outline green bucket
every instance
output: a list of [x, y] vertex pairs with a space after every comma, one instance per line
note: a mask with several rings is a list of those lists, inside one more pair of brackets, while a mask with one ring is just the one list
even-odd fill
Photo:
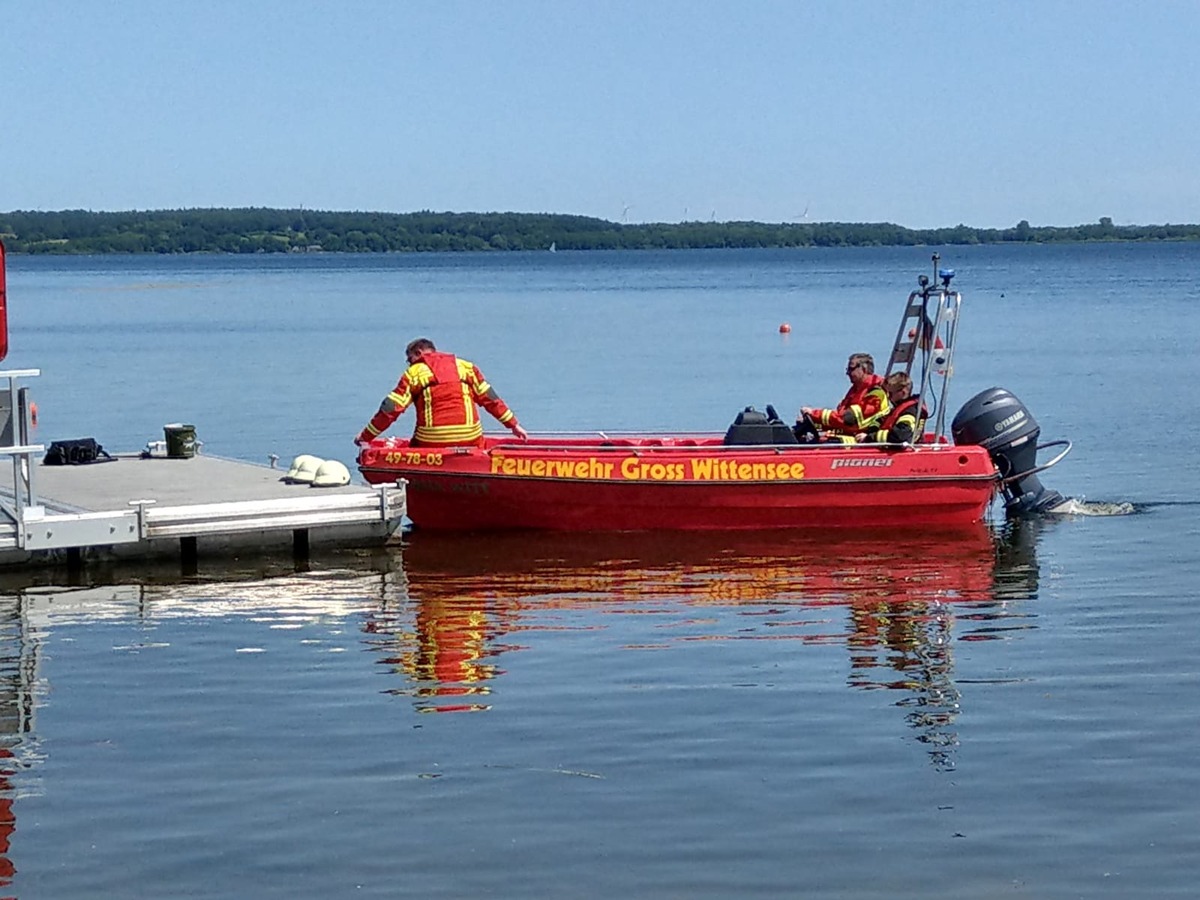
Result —
[[168, 458], [178, 459], [195, 457], [196, 451], [196, 433], [194, 425], [176, 423], [165, 425], [164, 429], [167, 453]]

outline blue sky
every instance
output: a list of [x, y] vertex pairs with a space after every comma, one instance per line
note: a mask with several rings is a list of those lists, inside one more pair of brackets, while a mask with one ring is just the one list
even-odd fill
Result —
[[1200, 222], [1200, 3], [1191, 0], [958, 2], [579, 0], [480, 2], [210, 0], [204, 3], [137, 0], [0, 0], [0, 209], [144, 209], [253, 206], [402, 212], [424, 210], [574, 213], [619, 221], [889, 221], [912, 227], [1078, 224], [1109, 216], [1119, 224]]

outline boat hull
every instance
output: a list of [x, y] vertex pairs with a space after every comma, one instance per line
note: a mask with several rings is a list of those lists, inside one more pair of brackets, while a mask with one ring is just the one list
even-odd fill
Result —
[[532, 439], [525, 443], [487, 437], [483, 446], [466, 448], [421, 448], [401, 439], [376, 440], [360, 449], [359, 468], [367, 482], [377, 484], [406, 479], [409, 517], [421, 529], [444, 531], [529, 529], [559, 531], [720, 530], [921, 527], [957, 526], [981, 521], [997, 487], [996, 467], [981, 447], [934, 444], [897, 448], [870, 446], [727, 446], [717, 437], [638, 436], [618, 439]]

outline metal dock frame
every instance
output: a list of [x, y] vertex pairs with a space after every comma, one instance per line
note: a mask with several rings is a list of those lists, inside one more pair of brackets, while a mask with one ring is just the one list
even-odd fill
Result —
[[44, 508], [38, 504], [36, 488], [36, 468], [33, 463], [35, 455], [40, 455], [44, 450], [43, 445], [30, 443], [31, 423], [28, 388], [19, 386], [19, 379], [40, 376], [40, 369], [17, 370], [0, 370], [0, 455], [8, 456], [11, 462], [14, 493], [11, 505], [0, 497], [0, 510], [14, 522], [18, 533], [23, 530], [24, 519], [28, 515], [38, 516], [44, 514]]
[[[118, 463], [56, 467], [43, 473], [43, 486], [54, 499], [39, 498], [37, 476], [43, 445], [30, 443], [31, 420], [27, 389], [18, 385], [18, 379], [37, 376], [40, 370], [0, 370], [0, 379], [7, 379], [9, 423], [2, 423], [5, 389], [0, 383], [0, 454], [12, 459], [12, 499], [0, 497], [0, 563], [24, 563], [40, 558], [52, 561], [64, 553], [67, 564], [80, 564], [86, 552], [102, 550], [122, 558], [159, 556], [177, 548], [186, 566], [197, 558], [199, 539], [241, 547], [260, 547], [290, 539], [296, 557], [308, 558], [311, 533], [337, 538], [339, 544], [359, 544], [385, 539], [399, 529], [406, 510], [406, 483], [328, 488], [283, 485], [280, 469], [216, 457], [199, 457], [189, 460], [146, 459], [140, 454], [118, 455]], [[199, 473], [210, 476], [195, 490], [170, 490], [181, 482], [196, 481]]]

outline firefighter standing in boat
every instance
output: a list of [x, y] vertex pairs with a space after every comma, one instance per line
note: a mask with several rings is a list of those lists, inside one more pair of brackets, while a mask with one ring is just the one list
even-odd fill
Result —
[[513, 412], [495, 392], [474, 363], [437, 350], [432, 340], [419, 338], [409, 343], [406, 349], [408, 366], [393, 391], [386, 396], [379, 409], [355, 440], [355, 444], [364, 444], [381, 434], [411, 405], [415, 405], [417, 420], [411, 442], [412, 446], [460, 446], [482, 444], [483, 432], [477, 407], [481, 406], [523, 441], [529, 437]]

